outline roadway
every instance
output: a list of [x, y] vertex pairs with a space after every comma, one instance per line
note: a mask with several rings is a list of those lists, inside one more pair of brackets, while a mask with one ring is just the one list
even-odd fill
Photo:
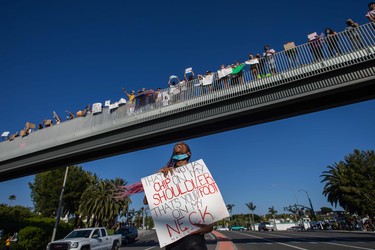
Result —
[[[214, 230], [213, 234], [207, 234], [206, 239], [209, 250], [228, 250], [232, 249], [243, 250], [247, 249], [258, 250], [322, 250], [326, 249], [333, 250], [351, 249], [364, 250], [375, 250], [375, 232], [359, 232], [337, 231], [283, 231], [269, 232], [247, 231], [225, 231], [215, 232]], [[123, 250], [127, 249], [134, 250], [159, 250], [158, 240], [154, 230], [140, 232], [138, 240], [134, 243], [119, 248]]]

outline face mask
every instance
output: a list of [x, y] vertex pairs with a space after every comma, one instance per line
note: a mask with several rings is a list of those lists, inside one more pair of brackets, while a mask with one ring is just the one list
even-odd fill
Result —
[[174, 155], [172, 158], [173, 160], [178, 161], [183, 160], [189, 157], [190, 156], [186, 154], [182, 154], [180, 155]]

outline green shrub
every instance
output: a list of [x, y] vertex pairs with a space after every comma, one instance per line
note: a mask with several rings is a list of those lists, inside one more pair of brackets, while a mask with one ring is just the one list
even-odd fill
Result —
[[24, 222], [24, 220], [31, 217], [36, 215], [31, 212], [30, 209], [22, 206], [13, 206], [11, 207], [5, 204], [0, 204], [0, 229], [4, 229], [4, 235], [11, 234], [12, 236], [14, 232], [18, 232], [20, 228], [21, 228], [25, 227]]
[[[40, 228], [44, 231], [51, 237], [55, 223], [55, 219], [53, 218], [39, 217], [33, 217], [25, 220], [25, 226], [31, 226]], [[73, 226], [64, 222], [64, 221], [60, 220], [57, 230], [56, 235], [56, 239], [60, 239], [65, 237], [69, 232], [73, 230]]]
[[22, 248], [20, 249], [27, 250], [44, 250], [46, 247], [49, 241], [48, 237], [45, 232], [41, 228], [29, 226], [24, 228], [19, 231], [18, 238], [19, 239], [18, 246]]

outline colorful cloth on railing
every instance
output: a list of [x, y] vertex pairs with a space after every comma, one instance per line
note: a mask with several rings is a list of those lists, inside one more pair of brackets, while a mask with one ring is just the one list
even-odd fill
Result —
[[243, 63], [241, 64], [240, 65], [235, 67], [235, 68], [232, 69], [232, 73], [233, 75], [237, 74], [241, 72], [245, 66], [245, 64]]

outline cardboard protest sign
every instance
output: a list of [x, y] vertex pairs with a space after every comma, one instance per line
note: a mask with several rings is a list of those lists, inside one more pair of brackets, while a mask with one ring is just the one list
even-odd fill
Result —
[[102, 112], [102, 103], [94, 103], [92, 106], [92, 113], [94, 114]]
[[316, 32], [311, 32], [313, 33], [308, 34], [308, 39], [309, 41], [314, 39], [318, 36]]
[[185, 70], [185, 74], [193, 73], [192, 72], [192, 67], [187, 68]]
[[297, 47], [295, 45], [294, 42], [289, 42], [285, 44], [284, 45], [284, 49], [287, 50], [292, 49]]
[[109, 110], [115, 109], [119, 107], [119, 103], [117, 102], [112, 104], [111, 104], [108, 106]]
[[183, 166], [174, 169], [172, 174], [168, 174], [167, 178], [161, 173], [156, 174], [142, 178], [142, 184], [147, 198], [161, 248], [182, 238], [199, 229], [195, 224], [210, 224], [230, 216], [216, 183], [202, 159]]
[[126, 100], [123, 98], [121, 98], [118, 102], [119, 106], [120, 105], [126, 104]]

